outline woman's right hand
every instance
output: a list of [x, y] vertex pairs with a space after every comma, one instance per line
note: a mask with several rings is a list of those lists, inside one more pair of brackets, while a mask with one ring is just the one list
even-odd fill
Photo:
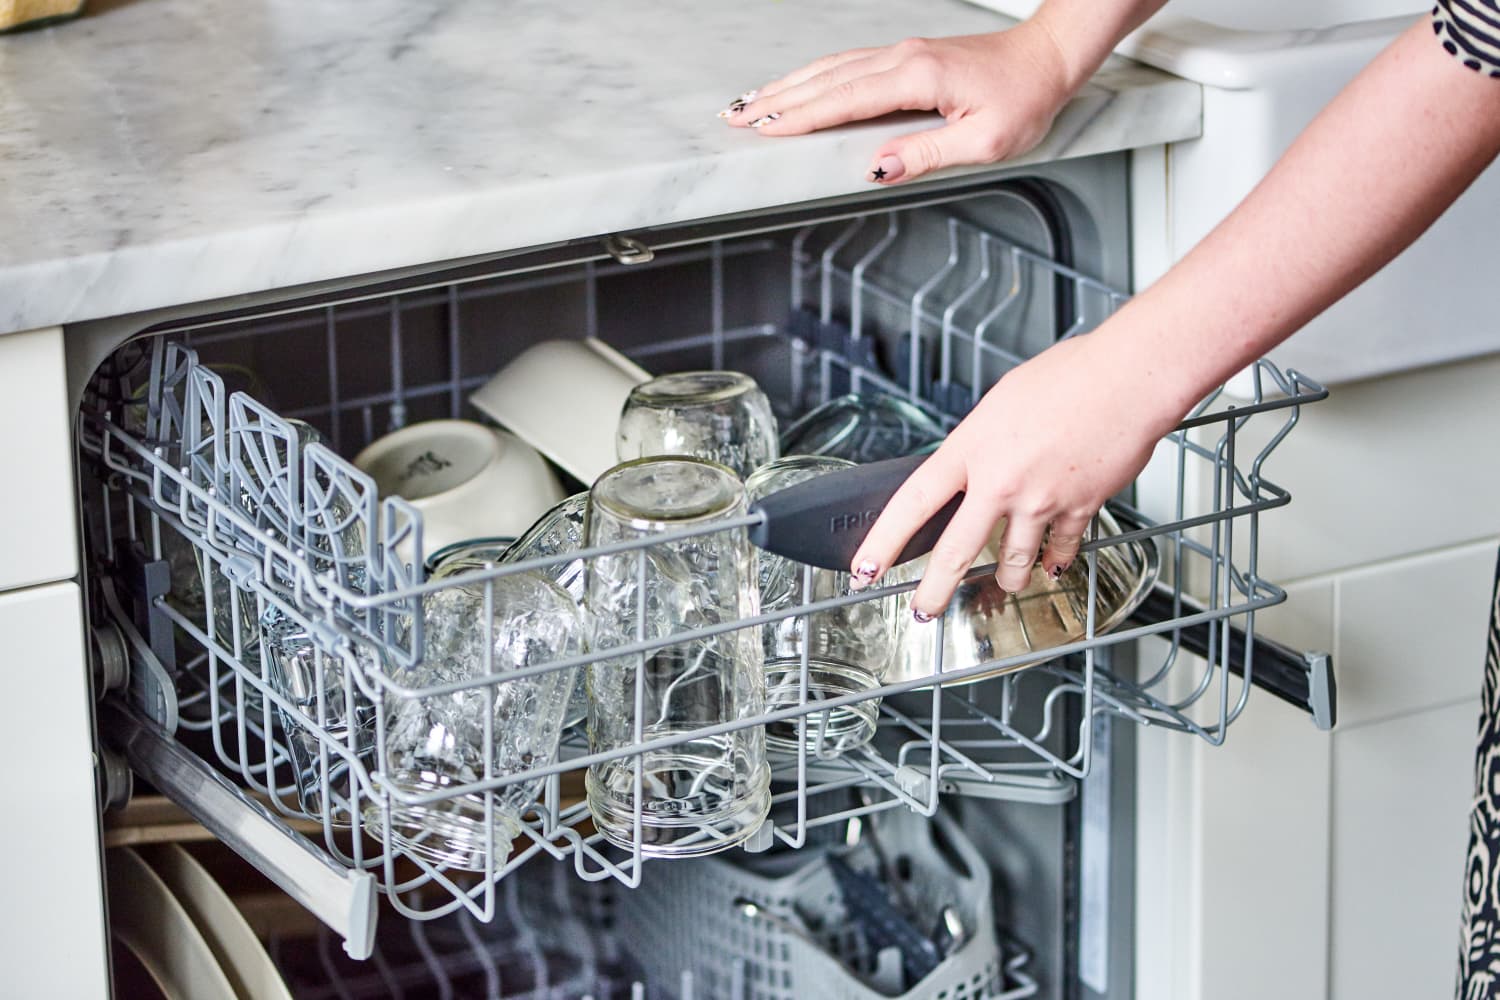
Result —
[[955, 589], [982, 550], [994, 540], [996, 525], [1006, 521], [998, 544], [997, 584], [1007, 592], [1020, 592], [1029, 584], [1039, 551], [1047, 574], [1057, 579], [1077, 556], [1091, 519], [1105, 502], [1140, 473], [1158, 441], [1175, 426], [1197, 397], [1194, 367], [1153, 364], [1148, 344], [1134, 335], [1127, 307], [1092, 333], [1061, 341], [1006, 374], [894, 494], [851, 562], [852, 588], [863, 589], [887, 573], [916, 530], [961, 491], [965, 497], [936, 544], [911, 604], [919, 622], [941, 615]]
[[1002, 32], [937, 39], [911, 39], [886, 47], [854, 50], [824, 57], [746, 95], [720, 113], [733, 126], [751, 127], [768, 136], [792, 136], [905, 110], [937, 110], [948, 122], [943, 127], [911, 133], [886, 143], [872, 157], [867, 178], [882, 185], [911, 180], [943, 167], [996, 162], [1028, 151], [1044, 137], [1056, 115], [1087, 75], [1079, 73], [1044, 22], [1034, 18]]

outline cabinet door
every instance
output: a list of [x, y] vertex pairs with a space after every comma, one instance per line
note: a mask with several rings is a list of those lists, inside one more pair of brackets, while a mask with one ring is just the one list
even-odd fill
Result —
[[7, 871], [6, 891], [0, 906], [0, 964], [5, 980], [0, 990], [5, 996], [91, 998], [107, 996], [108, 982], [90, 715], [90, 698], [83, 644], [81, 596], [78, 585], [68, 581], [0, 596], [0, 677], [6, 694], [0, 701], [0, 798], [5, 804], [6, 823], [0, 824], [0, 854]]
[[0, 490], [0, 591], [74, 576], [78, 571], [72, 448], [61, 328], [50, 329], [0, 336], [0, 466], [7, 478]]

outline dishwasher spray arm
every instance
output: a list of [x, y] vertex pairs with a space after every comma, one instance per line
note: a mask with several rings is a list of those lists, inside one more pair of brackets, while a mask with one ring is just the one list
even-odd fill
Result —
[[[1331, 730], [1337, 722], [1337, 690], [1331, 655], [1325, 652], [1302, 652], [1257, 635], [1253, 644], [1252, 683], [1297, 708], [1309, 713], [1318, 730]], [[1186, 596], [1177, 597], [1169, 586], [1158, 584], [1130, 617], [1131, 624], [1151, 624], [1205, 612], [1204, 607]], [[1211, 642], [1223, 643], [1223, 633], [1212, 628], [1208, 621], [1182, 628], [1175, 633], [1182, 648], [1198, 656], [1208, 656]], [[1217, 629], [1229, 628], [1227, 664], [1229, 670], [1242, 678], [1245, 674], [1246, 634], [1242, 628], [1218, 622]], [[1163, 639], [1174, 633], [1163, 633]]]
[[358, 961], [369, 957], [373, 951], [377, 898], [375, 877], [369, 872], [347, 870], [327, 858], [284, 822], [255, 802], [138, 711], [111, 694], [100, 705], [101, 732], [107, 744], [122, 753], [133, 770], [344, 938], [345, 952]]

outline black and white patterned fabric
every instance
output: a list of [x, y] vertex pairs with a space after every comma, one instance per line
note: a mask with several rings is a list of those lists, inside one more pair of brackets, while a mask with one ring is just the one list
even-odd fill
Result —
[[1470, 69], [1500, 79], [1500, 0], [1439, 0], [1432, 11], [1433, 28], [1444, 49]]
[[1484, 675], [1474, 781], [1474, 798], [1470, 815], [1469, 846], [1465, 867], [1457, 996], [1463, 1000], [1489, 1000], [1500, 997], [1500, 871], [1496, 871], [1500, 856], [1500, 716], [1496, 716], [1500, 705], [1500, 563], [1497, 566]]
[[[1474, 794], [1469, 823], [1469, 846], [1465, 864], [1460, 948], [1456, 995], [1461, 1000], [1500, 1000], [1500, 752], [1500, 564], [1497, 564], [1487, 648], [1474, 778]], [[1433, 32], [1444, 49], [1472, 71], [1500, 79], [1500, 0], [1439, 0], [1432, 10]]]

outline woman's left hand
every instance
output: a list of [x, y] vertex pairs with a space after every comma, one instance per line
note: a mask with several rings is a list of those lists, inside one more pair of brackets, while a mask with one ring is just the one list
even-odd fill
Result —
[[1031, 19], [1002, 32], [935, 39], [914, 38], [889, 46], [843, 52], [820, 59], [737, 100], [720, 114], [732, 125], [755, 128], [765, 135], [792, 136], [904, 110], [938, 110], [948, 125], [899, 137], [876, 150], [867, 177], [882, 185], [911, 180], [943, 167], [994, 162], [1024, 153], [1043, 139], [1057, 113], [1076, 88], [1075, 76], [1049, 29]]

